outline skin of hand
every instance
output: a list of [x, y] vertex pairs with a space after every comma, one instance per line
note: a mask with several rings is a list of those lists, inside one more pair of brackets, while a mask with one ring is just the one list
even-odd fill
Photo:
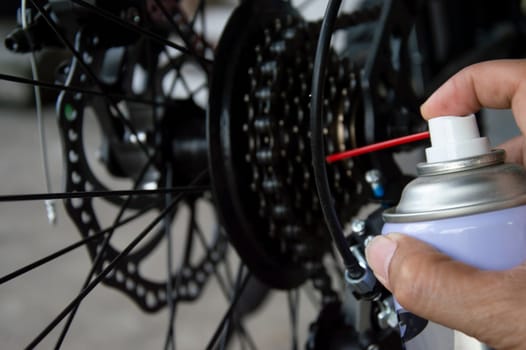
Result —
[[[453, 260], [423, 242], [402, 234], [395, 233], [376, 237], [366, 246], [366, 257], [370, 266], [381, 283], [391, 291], [401, 305], [409, 311], [430, 320], [463, 332], [498, 350], [513, 350], [526, 349], [526, 323], [523, 318], [526, 313], [526, 263], [507, 271], [482, 271]], [[526, 164], [526, 147], [524, 139], [526, 132], [526, 60], [499, 60], [484, 62], [470, 66], [457, 73], [436, 90], [421, 107], [421, 113], [426, 120], [443, 115], [466, 115], [477, 111], [483, 107], [504, 109], [510, 108], [523, 135], [508, 141], [499, 147], [506, 150], [508, 162]]]

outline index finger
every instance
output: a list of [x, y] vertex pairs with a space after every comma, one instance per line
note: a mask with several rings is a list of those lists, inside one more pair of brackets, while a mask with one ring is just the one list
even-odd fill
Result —
[[480, 63], [466, 67], [446, 81], [440, 88], [435, 91], [421, 107], [421, 113], [426, 120], [437, 116], [446, 115], [466, 115], [479, 111], [482, 107], [493, 108], [511, 108], [521, 132], [526, 135], [526, 60], [499, 60]]

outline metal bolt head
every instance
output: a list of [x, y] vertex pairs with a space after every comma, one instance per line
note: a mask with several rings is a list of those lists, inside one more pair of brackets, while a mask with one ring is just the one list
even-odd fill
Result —
[[364, 234], [365, 230], [365, 221], [363, 220], [356, 219], [352, 221], [351, 225], [351, 229], [353, 233], [360, 235], [360, 236]]
[[376, 344], [372, 344], [368, 346], [367, 349], [368, 350], [380, 350], [380, 347]]
[[377, 169], [373, 169], [368, 171], [367, 171], [365, 175], [365, 179], [369, 184], [377, 183], [379, 182], [381, 178], [381, 174], [379, 170]]
[[384, 302], [379, 303], [380, 308], [380, 312], [377, 314], [377, 318], [379, 326], [383, 329], [391, 328], [395, 329], [398, 325], [398, 320], [396, 311], [390, 304], [387, 300], [382, 301]]

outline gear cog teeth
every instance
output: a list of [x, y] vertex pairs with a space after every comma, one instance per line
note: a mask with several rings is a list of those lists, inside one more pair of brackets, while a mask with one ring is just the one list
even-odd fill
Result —
[[263, 190], [267, 193], [276, 193], [281, 189], [281, 185], [279, 181], [278, 182], [276, 178], [272, 178], [272, 179], [265, 180], [262, 185]]
[[269, 100], [273, 98], [273, 92], [271, 88], [269, 87], [265, 87], [258, 89], [255, 93], [256, 98], [257, 98], [261, 100]]
[[275, 76], [278, 70], [278, 65], [277, 61], [273, 60], [265, 62], [261, 65], [261, 73], [266, 76]]
[[272, 118], [269, 116], [264, 116], [257, 118], [254, 123], [254, 127], [255, 131], [261, 134], [267, 133], [272, 130]]
[[287, 206], [283, 205], [278, 205], [274, 207], [272, 211], [273, 216], [275, 219], [282, 220], [286, 219], [289, 213], [289, 209]]
[[276, 55], [280, 55], [286, 52], [287, 46], [285, 40], [279, 40], [281, 41], [273, 42], [270, 46], [270, 52]]
[[266, 148], [268, 149], [262, 149], [256, 152], [256, 158], [259, 164], [264, 165], [271, 165], [275, 157], [273, 153], [273, 151], [274, 150]]
[[283, 229], [283, 234], [287, 237], [291, 239], [295, 239], [299, 238], [302, 231], [301, 227], [297, 225], [286, 225]]

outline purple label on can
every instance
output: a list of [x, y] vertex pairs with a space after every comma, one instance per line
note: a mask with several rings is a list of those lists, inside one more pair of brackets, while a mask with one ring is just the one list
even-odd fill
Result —
[[[385, 223], [381, 234], [394, 233], [401, 233], [409, 235], [426, 242], [454, 259], [478, 268], [488, 270], [502, 270], [512, 268], [526, 261], [526, 205], [512, 208], [465, 216], [431, 221], [396, 223]], [[397, 304], [401, 336], [407, 350], [427, 349], [469, 349], [456, 343], [465, 342], [456, 338], [469, 338], [443, 326], [430, 322], [408, 312], [404, 308]], [[484, 349], [483, 343], [468, 348], [470, 349]]]
[[439, 250], [455, 259], [475, 267], [488, 270], [500, 270], [512, 268], [526, 261], [526, 206], [521, 206], [496, 211], [432, 221], [397, 223], [385, 223], [382, 234], [397, 232], [412, 236], [430, 244]]

